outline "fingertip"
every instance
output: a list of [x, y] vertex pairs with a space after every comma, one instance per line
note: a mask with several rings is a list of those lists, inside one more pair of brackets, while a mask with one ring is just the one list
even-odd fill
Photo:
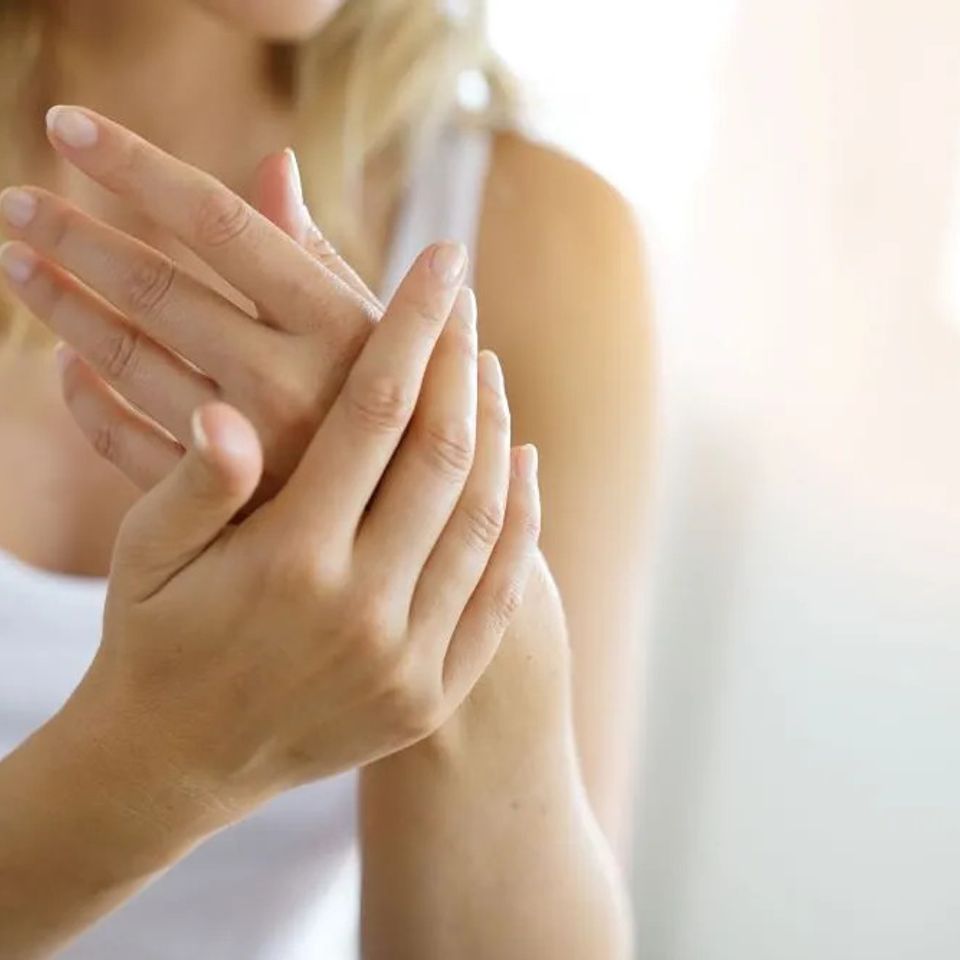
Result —
[[252, 492], [260, 478], [263, 460], [262, 448], [255, 429], [249, 420], [232, 407], [223, 403], [211, 403], [195, 410], [191, 422], [194, 449], [206, 460], [221, 469], [234, 486]]
[[539, 453], [537, 447], [532, 444], [528, 444], [514, 449], [511, 456], [512, 475], [517, 478], [525, 480], [536, 487], [538, 481], [539, 463]]

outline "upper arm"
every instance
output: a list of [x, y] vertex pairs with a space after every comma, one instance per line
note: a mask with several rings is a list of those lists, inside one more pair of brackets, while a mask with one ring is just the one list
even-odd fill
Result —
[[599, 821], [618, 850], [625, 850], [628, 840], [638, 695], [644, 529], [649, 486], [653, 389], [651, 327], [642, 247], [633, 212], [608, 184], [572, 160], [513, 136], [504, 136], [497, 144], [487, 192], [478, 259], [478, 294], [481, 306], [481, 337], [503, 360], [513, 415], [515, 442], [535, 442], [540, 450], [544, 514], [542, 545], [563, 597], [571, 643], [575, 732], [586, 785]]

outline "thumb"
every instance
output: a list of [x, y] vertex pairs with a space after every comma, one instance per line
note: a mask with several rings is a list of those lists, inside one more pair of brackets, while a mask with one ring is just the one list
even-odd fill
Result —
[[226, 404], [215, 403], [196, 409], [193, 419], [193, 444], [173, 470], [136, 504], [123, 523], [114, 555], [111, 577], [113, 587], [141, 600], [153, 594], [204, 551], [223, 531], [256, 490], [262, 473], [263, 455], [259, 439], [252, 425], [238, 412]]
[[383, 314], [383, 308], [378, 299], [357, 273], [337, 252], [315, 223], [306, 205], [298, 162], [292, 148], [267, 155], [260, 163], [256, 171], [254, 197], [256, 209], [308, 252], [321, 264], [363, 300], [378, 319]]

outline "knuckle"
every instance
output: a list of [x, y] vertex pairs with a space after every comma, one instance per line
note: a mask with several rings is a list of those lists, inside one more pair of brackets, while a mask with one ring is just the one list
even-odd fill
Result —
[[138, 137], [130, 138], [124, 137], [111, 153], [111, 159], [107, 168], [102, 171], [100, 178], [106, 187], [111, 191], [125, 194], [131, 191], [131, 187], [140, 181], [143, 163], [144, 145]]
[[130, 267], [124, 286], [127, 307], [132, 313], [140, 315], [155, 315], [161, 312], [175, 280], [176, 269], [171, 261], [163, 256], [142, 260]]
[[524, 513], [520, 521], [522, 534], [530, 545], [537, 543], [541, 534], [541, 518], [539, 512], [532, 509], [527, 509]]
[[47, 245], [56, 256], [63, 256], [69, 247], [79, 228], [79, 217], [76, 211], [68, 207], [53, 208], [45, 224], [45, 235], [43, 239]]
[[408, 656], [398, 660], [388, 677], [380, 698], [389, 724], [402, 739], [409, 742], [422, 739], [436, 730], [442, 723], [442, 699], [438, 685], [431, 682], [418, 667], [413, 657]]
[[258, 410], [264, 423], [272, 425], [274, 429], [285, 434], [292, 432], [313, 431], [320, 417], [319, 399], [302, 379], [292, 376], [277, 381], [275, 359], [271, 358], [271, 368], [264, 371], [263, 376], [250, 378], [253, 409]]
[[267, 565], [266, 576], [272, 589], [279, 596], [291, 598], [296, 605], [301, 605], [306, 598], [325, 599], [339, 591], [344, 573], [334, 561], [330, 551], [319, 549], [308, 543], [287, 543], [285, 548], [272, 555]]
[[315, 258], [325, 265], [334, 265], [340, 258], [332, 244], [316, 225], [311, 222], [308, 232], [307, 247]]
[[524, 597], [524, 588], [520, 580], [515, 576], [507, 579], [497, 590], [491, 610], [491, 620], [495, 629], [501, 631], [507, 628], [522, 606]]
[[93, 448], [100, 457], [114, 464], [120, 464], [120, 446], [119, 431], [116, 424], [111, 422], [104, 422], [97, 425], [90, 433], [90, 441]]
[[402, 383], [389, 377], [380, 377], [369, 380], [353, 382], [347, 392], [347, 398], [352, 413], [357, 421], [364, 426], [379, 430], [398, 431], [404, 428], [412, 413], [414, 402]]
[[401, 310], [416, 322], [426, 328], [435, 336], [437, 331], [446, 324], [446, 315], [441, 312], [439, 305], [426, 296], [407, 293], [404, 297], [401, 304]]
[[440, 424], [427, 424], [423, 429], [423, 440], [422, 447], [430, 463], [440, 472], [455, 479], [462, 479], [469, 472], [473, 462], [474, 452], [474, 433], [471, 423], [466, 420], [458, 421], [453, 420]]
[[354, 605], [354, 619], [356, 634], [356, 649], [364, 659], [375, 662], [388, 661], [396, 649], [399, 632], [396, 615], [388, 603], [378, 596], [361, 600]]
[[128, 380], [135, 374], [141, 351], [141, 336], [135, 329], [128, 327], [124, 329], [119, 329], [105, 340], [99, 352], [100, 358], [99, 367], [107, 379], [115, 381]]
[[505, 505], [501, 502], [492, 500], [475, 502], [465, 506], [465, 529], [468, 542], [483, 549], [488, 549], [496, 544], [502, 531], [504, 523]]
[[511, 414], [507, 404], [500, 396], [488, 396], [483, 403], [483, 415], [487, 422], [497, 433], [509, 435], [511, 430]]
[[195, 213], [194, 236], [198, 244], [205, 247], [220, 247], [234, 241], [246, 232], [252, 221], [251, 208], [240, 198], [218, 184], [216, 188], [208, 188], [201, 196]]

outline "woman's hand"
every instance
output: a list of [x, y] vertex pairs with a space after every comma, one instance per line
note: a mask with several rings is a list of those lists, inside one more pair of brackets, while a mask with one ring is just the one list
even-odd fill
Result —
[[[170, 156], [121, 127], [89, 111], [55, 108], [49, 116], [50, 141], [63, 157], [190, 247], [220, 277], [220, 290], [202, 282], [168, 256], [92, 218], [51, 193], [34, 188], [5, 191], [1, 203], [6, 230], [17, 241], [4, 248], [2, 261], [13, 288], [32, 312], [83, 357], [85, 363], [72, 365], [64, 390], [75, 418], [94, 445], [142, 488], [149, 489], [175, 465], [190, 437], [190, 415], [198, 405], [222, 399], [243, 412], [257, 429], [265, 449], [265, 473], [255, 504], [276, 492], [295, 467], [382, 310], [375, 297], [323, 239], [295, 198], [284, 197], [275, 164], [260, 171], [261, 200], [279, 226], [210, 176]], [[431, 252], [437, 269], [452, 279], [464, 273], [465, 251], [458, 245], [440, 244]]]
[[471, 293], [427, 254], [419, 259], [364, 349], [288, 484], [272, 500], [239, 524], [230, 525], [261, 479], [261, 452], [253, 426], [225, 404], [204, 405], [194, 418], [192, 450], [127, 516], [118, 541], [105, 618], [105, 640], [77, 697], [114, 717], [185, 777], [190, 786], [236, 816], [279, 790], [372, 761], [428, 736], [450, 716], [486, 668], [521, 597], [534, 557], [539, 514], [535, 456], [530, 449], [515, 452], [511, 474], [509, 419], [498, 363], [492, 354], [481, 354], [477, 376], [475, 306]]

